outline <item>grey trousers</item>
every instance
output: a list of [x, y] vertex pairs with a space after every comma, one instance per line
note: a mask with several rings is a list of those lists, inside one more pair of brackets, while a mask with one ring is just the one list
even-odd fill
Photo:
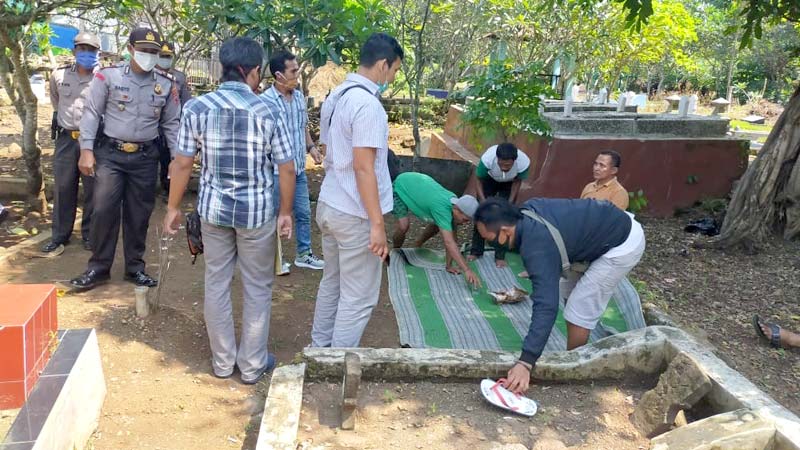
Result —
[[[201, 230], [203, 238], [205, 262], [205, 290], [204, 315], [212, 353], [212, 367], [217, 376], [229, 376], [237, 364], [243, 377], [250, 378], [256, 376], [268, 361], [268, 341], [274, 273], [274, 261], [276, 224], [273, 219], [258, 228], [248, 229], [221, 227], [203, 221]], [[237, 260], [242, 281], [244, 300], [243, 304], [240, 341], [237, 349], [230, 293], [232, 280]]]
[[349, 348], [358, 347], [361, 337], [379, 297], [382, 274], [381, 260], [368, 249], [370, 229], [370, 221], [341, 212], [321, 202], [317, 204], [317, 214], [316, 219], [322, 235], [322, 249], [326, 261], [318, 293], [312, 330], [312, 347], [330, 347]]

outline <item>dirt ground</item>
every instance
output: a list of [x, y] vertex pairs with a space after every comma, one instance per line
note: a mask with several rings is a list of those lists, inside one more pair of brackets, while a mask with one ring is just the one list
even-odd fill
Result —
[[[222, 381], [211, 376], [208, 343], [202, 316], [203, 286], [203, 260], [192, 266], [182, 233], [169, 247], [173, 260], [162, 289], [161, 311], [144, 321], [135, 318], [132, 285], [122, 281], [121, 251], [119, 247], [111, 283], [84, 294], [67, 294], [59, 298], [59, 327], [97, 329], [108, 390], [98, 431], [91, 442], [95, 449], [253, 449], [267, 386], [266, 381], [254, 387], [242, 385], [237, 377]], [[691, 244], [698, 238], [681, 230], [693, 215], [668, 219], [643, 219], [649, 245], [643, 260], [631, 275], [639, 281], [643, 299], [657, 303], [686, 329], [714, 346], [718, 355], [795, 413], [800, 413], [800, 350], [773, 350], [757, 338], [749, 322], [753, 312], [800, 331], [800, 243], [775, 240], [757, 256], [696, 249]], [[322, 273], [293, 267], [292, 274], [276, 279], [270, 335], [270, 348], [282, 362], [289, 362], [309, 341], [315, 294]], [[0, 268], [0, 283], [48, 283], [65, 281], [83, 272], [89, 253], [71, 244], [62, 256], [51, 259], [30, 259], [20, 256]], [[602, 417], [586, 413], [619, 404], [596, 405], [587, 410], [556, 406], [562, 414], [551, 409], [558, 399], [547, 395], [578, 395], [568, 390], [536, 386], [530, 395], [540, 401], [544, 408], [534, 423], [539, 435], [577, 446], [585, 445], [596, 432], [587, 428], [588, 437], [580, 441], [567, 441], [574, 434], [556, 426], [553, 437], [544, 433], [549, 428], [538, 421], [549, 415], [557, 426], [561, 417], [572, 419], [571, 408], [585, 417]], [[379, 302], [361, 343], [366, 347], [395, 347], [399, 345], [395, 316], [387, 297], [385, 278]], [[9, 153], [8, 146], [19, 139], [18, 123], [8, 107], [0, 110], [0, 175], [20, 170], [19, 154]], [[151, 275], [158, 273], [155, 230], [165, 211], [160, 201], [152, 218], [146, 259]], [[439, 434], [469, 426], [457, 408], [451, 411], [441, 403], [441, 410], [456, 417], [436, 420]], [[527, 436], [531, 424], [512, 424], [487, 427], [486, 443], [497, 439], [496, 427], [512, 430], [524, 445], [532, 444]], [[52, 176], [49, 161], [53, 146], [42, 128], [45, 174]], [[310, 168], [311, 200], [317, 197], [322, 170]], [[241, 315], [241, 286], [235, 279], [232, 292], [236, 317]], [[367, 413], [381, 418], [380, 400], [366, 400]], [[13, 418], [9, 413], [0, 414], [0, 436]], [[408, 136], [409, 130], [398, 127], [393, 133], [398, 143]], [[49, 112], [43, 106], [39, 124], [49, 123]], [[286, 259], [293, 257], [294, 243], [285, 243]], [[610, 441], [608, 447], [600, 441], [595, 448], [626, 448]], [[314, 249], [319, 251], [318, 230], [313, 225]], [[389, 418], [385, 429], [375, 436], [393, 432]], [[400, 443], [410, 432], [394, 434]], [[401, 415], [396, 417], [401, 426], [408, 426]], [[323, 436], [335, 432], [319, 428]], [[480, 448], [483, 441], [475, 440], [473, 447]], [[493, 419], [503, 424], [500, 412]], [[476, 400], [472, 408], [484, 407]], [[186, 206], [194, 199], [187, 195]], [[417, 401], [428, 398], [417, 394]], [[425, 417], [426, 424], [436, 417]], [[437, 239], [431, 245], [442, 246]]]
[[336, 428], [340, 422], [339, 407], [341, 383], [306, 383], [298, 435], [299, 449], [385, 449], [414, 450], [423, 448], [433, 450], [466, 449], [484, 450], [500, 444], [522, 444], [529, 448], [612, 449], [621, 450], [647, 448], [649, 440], [639, 435], [628, 418], [641, 395], [650, 386], [636, 385], [534, 385], [528, 393], [540, 405], [537, 415], [531, 418], [507, 413], [487, 403], [479, 393], [477, 383], [369, 383], [361, 384], [355, 431], [346, 431]]

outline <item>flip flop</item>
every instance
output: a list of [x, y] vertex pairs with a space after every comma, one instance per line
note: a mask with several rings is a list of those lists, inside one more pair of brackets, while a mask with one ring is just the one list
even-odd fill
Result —
[[761, 328], [761, 322], [759, 317], [756, 313], [752, 319], [753, 325], [758, 335], [763, 338], [769, 341], [770, 346], [773, 348], [782, 348], [780, 335], [781, 327], [776, 324], [768, 322], [763, 323], [769, 327], [771, 332], [771, 336], [766, 335]]
[[490, 403], [498, 407], [512, 412], [530, 417], [534, 416], [538, 409], [536, 402], [529, 398], [521, 396], [510, 391], [503, 387], [502, 383], [506, 380], [502, 378], [496, 381], [489, 379], [482, 380], [480, 386], [481, 392], [484, 398]]

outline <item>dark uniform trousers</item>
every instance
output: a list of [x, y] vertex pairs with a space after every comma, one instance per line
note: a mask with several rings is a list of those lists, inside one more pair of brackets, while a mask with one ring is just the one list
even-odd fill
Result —
[[[489, 176], [485, 178], [479, 178], [478, 181], [482, 183], [485, 198], [497, 196], [509, 199], [513, 180], [508, 182], [498, 182]], [[471, 255], [482, 256], [484, 252], [485, 241], [478, 231], [476, 227], [474, 227], [470, 253]], [[504, 259], [506, 250], [498, 246], [494, 247], [496, 260], [500, 260]]]
[[169, 192], [169, 187], [168, 168], [171, 161], [172, 160], [170, 151], [168, 147], [166, 139], [161, 135], [156, 141], [159, 148], [159, 176], [160, 188], [168, 194]]
[[72, 235], [75, 220], [79, 189], [79, 180], [83, 185], [83, 213], [81, 227], [81, 232], [83, 240], [90, 240], [90, 227], [93, 210], [93, 204], [94, 178], [81, 175], [78, 168], [78, 162], [80, 155], [80, 149], [78, 141], [72, 138], [70, 131], [61, 130], [55, 142], [54, 167], [55, 184], [52, 235], [52, 241], [58, 243], [66, 243]]
[[143, 260], [150, 217], [154, 207], [159, 156], [159, 150], [154, 141], [147, 144], [143, 144], [144, 148], [134, 153], [128, 153], [118, 150], [114, 142], [104, 136], [94, 150], [96, 162], [95, 179], [95, 199], [94, 212], [91, 230], [91, 241], [93, 245], [93, 253], [87, 268], [105, 274], [109, 273], [113, 262], [118, 239], [121, 219], [123, 231], [123, 243], [126, 274], [145, 270], [145, 264]]

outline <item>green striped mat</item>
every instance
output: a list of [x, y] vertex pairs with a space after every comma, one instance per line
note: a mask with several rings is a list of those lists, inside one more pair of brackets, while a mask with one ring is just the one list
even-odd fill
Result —
[[[408, 265], [398, 253], [393, 251], [389, 272], [389, 293], [398, 320], [401, 344], [413, 347], [429, 347], [519, 351], [531, 319], [531, 303], [529, 299], [513, 305], [497, 305], [488, 293], [516, 286], [531, 292], [531, 280], [515, 275], [525, 269], [518, 254], [509, 253], [506, 257], [509, 268], [497, 269], [491, 251], [470, 264], [482, 281], [481, 289], [470, 289], [462, 275], [448, 274], [444, 269], [444, 253], [426, 249], [404, 249]], [[632, 285], [625, 279], [617, 289], [597, 327], [590, 335], [590, 342], [615, 333], [645, 326], [638, 295]], [[564, 320], [562, 303], [545, 351], [566, 350], [566, 324]]]

